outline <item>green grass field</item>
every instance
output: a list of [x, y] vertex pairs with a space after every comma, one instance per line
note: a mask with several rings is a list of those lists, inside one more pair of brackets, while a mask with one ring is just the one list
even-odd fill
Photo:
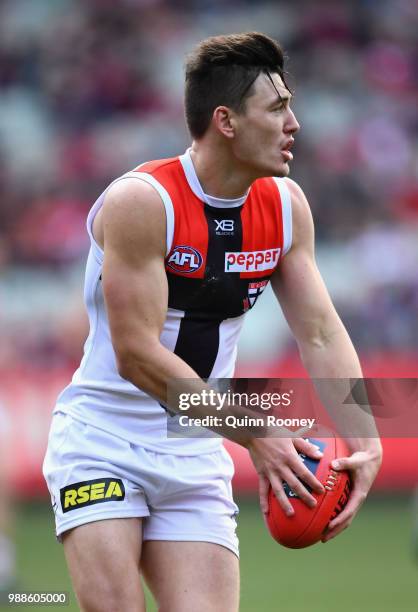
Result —
[[[293, 551], [282, 548], [269, 537], [255, 502], [243, 499], [240, 504], [239, 533], [241, 544], [242, 592], [240, 612], [332, 612], [416, 612], [418, 608], [418, 566], [413, 563], [410, 544], [411, 520], [411, 505], [409, 497], [372, 497], [364, 507], [352, 527], [339, 537], [326, 545], [320, 544], [304, 550]], [[55, 542], [52, 526], [52, 513], [46, 504], [21, 505], [18, 509], [17, 534], [18, 557], [21, 574], [21, 590], [36, 591], [50, 590], [70, 592], [71, 605], [63, 607], [18, 606], [13, 608], [2, 606], [0, 610], [21, 609], [33, 610], [60, 609], [70, 612], [78, 610], [67, 575], [61, 546]], [[153, 612], [157, 609], [150, 599], [148, 609]]]

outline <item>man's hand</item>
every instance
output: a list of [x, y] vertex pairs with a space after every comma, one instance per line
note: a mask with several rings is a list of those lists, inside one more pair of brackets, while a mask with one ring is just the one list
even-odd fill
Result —
[[318, 460], [322, 457], [322, 453], [317, 446], [302, 438], [268, 438], [253, 438], [247, 446], [259, 477], [259, 492], [261, 509], [263, 513], [268, 513], [268, 492], [270, 483], [280, 505], [287, 516], [291, 516], [295, 513], [283, 488], [283, 480], [287, 483], [293, 492], [298, 495], [300, 499], [310, 507], [314, 507], [316, 503], [315, 499], [300, 481], [304, 482], [316, 493], [324, 493], [324, 487], [304, 464], [297, 452], [299, 452]]
[[350, 472], [353, 486], [348, 502], [344, 509], [335, 519], [330, 522], [322, 540], [325, 543], [336, 536], [349, 526], [365, 500], [380, 467], [382, 460], [382, 453], [381, 448], [374, 448], [370, 449], [355, 451], [351, 456], [337, 459], [332, 462], [332, 468], [338, 471], [346, 470]]

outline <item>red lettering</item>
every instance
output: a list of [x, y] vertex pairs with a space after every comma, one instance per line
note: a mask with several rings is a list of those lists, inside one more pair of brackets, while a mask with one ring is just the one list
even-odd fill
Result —
[[247, 255], [246, 268], [248, 271], [248, 269], [254, 262], [254, 253], [248, 253]]

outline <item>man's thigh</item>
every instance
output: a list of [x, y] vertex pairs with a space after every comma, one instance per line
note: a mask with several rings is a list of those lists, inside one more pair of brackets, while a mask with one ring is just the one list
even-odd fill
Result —
[[159, 612], [237, 612], [239, 608], [239, 562], [237, 557], [230, 549], [217, 544], [206, 542], [156, 541], [149, 540], [143, 543], [142, 549], [141, 566], [145, 579], [159, 606]]
[[140, 575], [140, 566], [142, 534], [142, 520], [134, 518], [103, 520], [82, 525], [63, 534], [62, 538], [66, 558], [76, 595], [83, 612], [143, 612], [145, 608], [144, 598]]

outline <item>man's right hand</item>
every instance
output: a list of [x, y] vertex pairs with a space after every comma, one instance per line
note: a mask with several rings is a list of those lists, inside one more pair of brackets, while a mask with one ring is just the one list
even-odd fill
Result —
[[323, 486], [304, 464], [298, 452], [317, 460], [321, 459], [322, 453], [317, 446], [302, 438], [276, 438], [269, 437], [265, 438], [254, 438], [248, 443], [247, 447], [259, 477], [259, 492], [261, 509], [263, 513], [268, 513], [268, 493], [270, 483], [280, 505], [287, 516], [291, 516], [295, 513], [284, 490], [283, 482], [287, 483], [293, 492], [305, 503], [310, 507], [317, 505], [315, 499], [306, 488], [303, 483], [307, 485], [316, 493], [321, 494], [325, 491]]

